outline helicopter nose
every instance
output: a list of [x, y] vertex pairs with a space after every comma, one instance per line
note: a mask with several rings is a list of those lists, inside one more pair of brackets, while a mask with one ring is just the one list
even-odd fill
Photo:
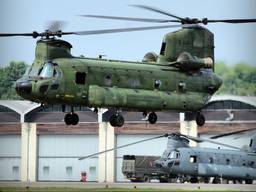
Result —
[[217, 76], [215, 76], [215, 78], [216, 88], [219, 89], [223, 82], [221, 78]]
[[156, 160], [155, 159], [154, 164], [157, 168], [162, 168], [162, 164], [160, 160]]
[[16, 84], [15, 88], [17, 93], [20, 95], [25, 95], [23, 94], [27, 95], [31, 93], [32, 91], [32, 83], [28, 81], [17, 81]]

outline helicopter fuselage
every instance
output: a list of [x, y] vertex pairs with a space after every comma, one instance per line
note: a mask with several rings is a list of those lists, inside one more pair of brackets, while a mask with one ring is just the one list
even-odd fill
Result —
[[55, 103], [75, 105], [84, 105], [92, 107], [119, 108], [143, 110], [166, 110], [189, 111], [195, 111], [200, 110], [209, 99], [214, 90], [218, 89], [219, 83], [219, 78], [213, 73], [206, 70], [201, 70], [193, 72], [182, 73], [176, 69], [172, 67], [161, 65], [156, 65], [152, 63], [120, 61], [112, 60], [84, 58], [60, 58], [42, 63], [42, 67], [38, 69], [39, 73], [38, 76], [31, 76], [27, 79], [31, 84], [31, 91], [26, 94], [25, 92], [21, 95], [27, 99], [37, 102], [44, 103]]

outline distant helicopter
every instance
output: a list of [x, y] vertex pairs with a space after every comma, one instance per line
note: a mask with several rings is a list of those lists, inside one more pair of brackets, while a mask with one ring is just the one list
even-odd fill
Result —
[[[137, 21], [162, 23], [173, 22], [181, 23], [181, 25], [169, 25], [114, 29], [72, 32], [64, 32], [57, 30], [54, 26], [41, 33], [36, 32], [30, 33], [1, 33], [0, 37], [19, 36], [31, 36], [34, 38], [41, 37], [37, 42], [35, 53], [35, 59], [28, 73], [16, 82], [16, 90], [19, 95], [25, 99], [44, 104], [62, 104], [65, 113], [65, 105], [71, 105], [71, 111], [65, 115], [64, 121], [68, 125], [76, 125], [79, 121], [79, 117], [74, 111], [74, 106], [78, 105], [82, 105], [95, 108], [96, 113], [98, 108], [108, 108], [116, 111], [109, 119], [111, 125], [115, 127], [121, 127], [124, 123], [124, 119], [120, 111], [127, 110], [141, 111], [151, 124], [157, 123], [157, 118], [156, 111], [169, 110], [180, 112], [192, 112], [196, 114], [196, 119], [197, 125], [202, 126], [205, 122], [205, 118], [200, 112], [209, 99], [218, 89], [222, 85], [222, 80], [213, 72], [214, 64], [214, 35], [210, 31], [198, 25], [203, 24], [219, 22], [232, 23], [245, 23], [256, 22], [256, 19], [241, 19], [215, 20], [188, 18], [182, 18], [150, 6], [136, 5], [137, 7], [160, 13], [175, 18], [175, 20], [151, 19], [86, 15], [86, 17], [93, 17], [109, 19], [117, 19]], [[147, 30], [156, 29], [183, 27], [180, 30], [166, 34], [163, 40], [160, 55], [150, 52], [145, 55], [142, 62], [121, 61], [98, 58], [75, 57], [71, 55], [72, 44], [56, 38], [65, 35], [87, 35]]]
[[[216, 136], [207, 139], [189, 136], [178, 133], [166, 134], [150, 138], [127, 144], [121, 146], [82, 157], [78, 160], [81, 160], [104, 153], [140, 143], [164, 137], [168, 137], [167, 149], [163, 153], [160, 159], [158, 159], [154, 162], [156, 167], [163, 170], [169, 174], [169, 178], [177, 178], [179, 177], [187, 180], [188, 177], [191, 183], [197, 183], [199, 176], [205, 183], [209, 182], [211, 177], [215, 177], [212, 182], [216, 184], [221, 182], [221, 178], [227, 182], [230, 180], [245, 181], [246, 184], [252, 184], [256, 177], [256, 133], [252, 136], [249, 144], [247, 148], [243, 149], [222, 143], [211, 140], [217, 138], [247, 131], [250, 130], [245, 130]], [[231, 148], [236, 150], [226, 149], [219, 149], [196, 147], [189, 147], [189, 139], [198, 142], [208, 142]]]

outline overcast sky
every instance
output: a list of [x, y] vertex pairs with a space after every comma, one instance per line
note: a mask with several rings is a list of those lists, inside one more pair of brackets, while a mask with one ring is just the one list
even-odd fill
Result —
[[[248, 18], [256, 18], [256, 1], [252, 0], [153, 0], [107, 0], [109, 1], [97, 0], [90, 1], [82, 0], [74, 0], [70, 1], [56, 0], [45, 0], [41, 1], [29, 0], [0, 0], [0, 14], [1, 22], [0, 32], [22, 32], [43, 31], [46, 27], [47, 21], [54, 20], [58, 20], [67, 21], [64, 31], [75, 31], [126, 27], [149, 26], [153, 23], [147, 23], [124, 21], [120, 21], [93, 19], [80, 17], [77, 15], [86, 14], [98, 14], [135, 17], [157, 18], [170, 19], [166, 16], [155, 13], [130, 6], [132, 4], [141, 4], [156, 7], [165, 10], [182, 17], [193, 17], [215, 19]], [[63, 39], [69, 41], [73, 46], [72, 51], [73, 55], [84, 55], [90, 57], [96, 57], [100, 54], [104, 54], [107, 58], [112, 59], [133, 60], [137, 61], [141, 60], [146, 52], [151, 51], [159, 52], [163, 36], [168, 32], [178, 30], [176, 29], [161, 29], [149, 31], [99, 35], [87, 36], [75, 36], [63, 37]], [[254, 24], [210, 24], [206, 27], [211, 30], [215, 35], [215, 59], [224, 61], [230, 64], [241, 62], [245, 62], [256, 66], [256, 58], [255, 54], [256, 46], [256, 23]], [[29, 37], [0, 38], [0, 65], [7, 65], [11, 60], [24, 61], [31, 64], [34, 58], [34, 51], [36, 40]]]

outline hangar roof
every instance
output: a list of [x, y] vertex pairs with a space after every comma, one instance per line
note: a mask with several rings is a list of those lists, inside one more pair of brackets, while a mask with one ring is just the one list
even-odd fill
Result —
[[208, 103], [219, 101], [231, 100], [234, 101], [240, 101], [240, 102], [248, 104], [253, 106], [256, 107], [256, 97], [254, 96], [243, 96], [227, 95], [215, 95], [217, 96], [213, 96]]
[[0, 105], [8, 108], [16, 112], [21, 115], [25, 114], [30, 111], [40, 106], [40, 104], [34, 103], [29, 101], [17, 100], [0, 100]]

